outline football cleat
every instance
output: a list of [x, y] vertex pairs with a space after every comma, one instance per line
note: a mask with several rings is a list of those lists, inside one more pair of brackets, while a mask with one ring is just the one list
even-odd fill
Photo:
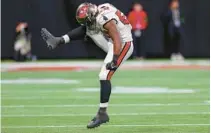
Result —
[[94, 117], [87, 126], [88, 129], [99, 127], [101, 124], [109, 122], [109, 117], [107, 113], [105, 112], [98, 112], [97, 116]]

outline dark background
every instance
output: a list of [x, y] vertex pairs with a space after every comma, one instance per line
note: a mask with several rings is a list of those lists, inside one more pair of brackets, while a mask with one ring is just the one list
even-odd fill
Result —
[[[64, 45], [52, 51], [48, 50], [44, 42], [40, 36], [40, 28], [45, 27], [57, 37], [66, 33], [70, 30], [78, 26], [75, 19], [75, 10], [80, 3], [85, 2], [84, 0], [2, 0], [2, 40], [1, 45], [2, 59], [13, 58], [13, 47], [15, 31], [15, 28], [18, 22], [23, 21], [28, 22], [32, 35], [32, 53], [38, 56], [38, 58], [84, 58], [88, 57], [93, 58], [102, 58], [105, 54], [91, 42], [86, 43], [83, 41], [73, 41], [68, 45]], [[210, 18], [209, 20], [209, 0], [180, 0], [181, 12], [185, 20], [184, 29], [185, 33], [184, 42], [181, 47], [182, 54], [186, 57], [209, 57], [210, 53], [209, 33]], [[168, 7], [169, 0], [139, 0], [143, 5], [149, 16], [149, 26], [146, 32], [147, 57], [167, 57], [167, 50], [166, 48], [169, 44], [165, 43], [164, 29], [160, 17], [166, 11]], [[109, 2], [126, 14], [128, 13], [134, 1], [130, 0], [90, 0], [88, 1], [98, 4]]]

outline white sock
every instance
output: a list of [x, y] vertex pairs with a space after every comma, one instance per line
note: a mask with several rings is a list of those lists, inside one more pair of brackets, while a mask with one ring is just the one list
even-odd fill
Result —
[[106, 103], [100, 103], [100, 107], [103, 108], [107, 108], [108, 106], [108, 102]]

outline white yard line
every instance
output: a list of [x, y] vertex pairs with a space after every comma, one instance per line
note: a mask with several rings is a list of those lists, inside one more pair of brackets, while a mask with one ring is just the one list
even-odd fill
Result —
[[73, 92], [73, 89], [59, 90], [36, 90], [30, 89], [32, 90], [26, 90], [12, 91], [4, 91], [3, 89], [2, 94], [10, 94], [11, 93], [12, 94], [17, 93], [21, 94], [19, 93], [24, 94], [29, 94], [27, 93], [31, 94], [36, 93], [42, 94], [49, 93], [68, 93]]
[[[7, 96], [3, 96], [2, 95], [1, 100], [54, 100], [71, 99], [97, 99], [100, 97], [96, 96], [79, 96], [63, 97], [55, 97], [49, 96], [51, 97], [45, 96], [35, 96], [27, 97], [29, 96], [25, 97], [26, 96], [21, 97], [17, 97], [13, 96], [15, 97]], [[110, 97], [113, 99], [138, 99], [151, 98], [156, 99], [160, 99], [162, 98], [163, 100], [163, 95], [159, 96], [149, 95], [141, 95], [143, 96], [138, 95], [124, 96], [126, 95], [119, 96], [115, 95]], [[182, 99], [180, 98], [185, 99], [183, 98], [187, 99], [188, 99], [187, 95], [171, 95], [171, 99]], [[193, 96], [195, 97], [191, 97], [194, 98], [203, 98], [207, 96]], [[209, 103], [208, 99], [206, 102], [205, 100], [205, 103]]]
[[[127, 125], [107, 125], [102, 127], [122, 127], [120, 128], [125, 127], [171, 127], [186, 126], [210, 126], [210, 124], [151, 124], [149, 125], [145, 124], [147, 125], [137, 124], [129, 125], [125, 124]], [[2, 126], [2, 128], [18, 129], [31, 128], [84, 128], [86, 127], [85, 124], [83, 125], [52, 125], [36, 126], [37, 125], [31, 126]]]
[[[157, 112], [152, 112], [148, 113], [112, 113], [108, 115], [111, 116], [137, 116], [152, 115], [195, 115], [210, 114], [210, 112], [167, 112], [163, 113]], [[69, 113], [71, 114], [40, 114], [42, 115], [38, 114], [34, 114], [18, 115], [3, 115], [0, 117], [4, 118], [13, 117], [11, 118], [16, 117], [69, 117], [67, 116], [71, 117], [74, 116], [72, 117], [83, 116], [92, 116], [96, 114], [73, 114]]]
[[[175, 89], [166, 87], [146, 86], [130, 86], [126, 87], [118, 86], [114, 86], [113, 89], [112, 93], [120, 93], [122, 89], [122, 93], [129, 94], [149, 94], [153, 93], [164, 94], [172, 94], [172, 93], [176, 94], [180, 93], [182, 94], [186, 94], [198, 92], [201, 92], [209, 90], [209, 88], [188, 88], [181, 88]], [[87, 92], [97, 93], [101, 90], [100, 89], [96, 87], [74, 87], [76, 88], [60, 89], [34, 89], [32, 88], [23, 90], [21, 89], [15, 89], [9, 90], [3, 89], [1, 93], [4, 94], [32, 94], [37, 93], [37, 94], [56, 93], [65, 93], [78, 92], [82, 92], [89, 93]], [[79, 81], [72, 84], [71, 82], [71, 85], [80, 83]], [[50, 86], [50, 82], [45, 84], [49, 84]], [[59, 83], [57, 84], [62, 84], [63, 83]], [[131, 92], [129, 91], [131, 88]], [[56, 84], [58, 83], [54, 83]], [[135, 93], [136, 92], [138, 93]]]
[[[88, 96], [80, 96], [66, 97], [45, 97], [39, 96], [41, 97], [37, 96], [33, 97], [34, 96], [30, 97], [1, 97], [1, 100], [57, 100], [68, 99], [66, 100], [71, 99], [97, 99], [100, 97]], [[125, 98], [122, 96], [120, 97], [118, 98]], [[134, 99], [136, 98], [130, 97]]]
[[[166, 103], [168, 104], [160, 103], [146, 103], [142, 104], [109, 104], [109, 106], [114, 107], [131, 107], [148, 106], [206, 106], [210, 104], [208, 103]], [[59, 108], [76, 107], [96, 107], [99, 105], [93, 104], [75, 104], [61, 105], [57, 104], [59, 105], [10, 105], [0, 106], [3, 108]]]
[[[23, 85], [28, 84], [78, 84], [81, 83], [77, 80], [61, 79], [57, 78], [59, 79], [53, 78], [39, 78], [41, 79], [37, 78], [39, 79], [33, 78], [20, 78], [16, 79], [6, 79], [0, 80], [0, 83], [3, 84], [25, 84]], [[18, 90], [17, 92], [19, 92]]]

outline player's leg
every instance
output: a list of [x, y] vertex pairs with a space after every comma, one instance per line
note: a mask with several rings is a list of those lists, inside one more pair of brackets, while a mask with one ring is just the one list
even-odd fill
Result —
[[[111, 90], [111, 83], [110, 81], [112, 77], [115, 72], [114, 70], [107, 70], [106, 68], [106, 64], [110, 62], [112, 60], [113, 56], [113, 45], [111, 42], [109, 45], [109, 50], [105, 59], [99, 75], [100, 85], [101, 85], [100, 105], [100, 109], [107, 111], [106, 110], [107, 106], [108, 108], [108, 103], [110, 98]], [[121, 51], [121, 53], [117, 61], [118, 68], [126, 59], [128, 59], [130, 57], [133, 51], [133, 46], [131, 42], [127, 42], [129, 43], [125, 43], [125, 45], [123, 45], [123, 47]]]
[[107, 76], [109, 72], [110, 71], [106, 69], [106, 64], [112, 60], [113, 56], [113, 48], [112, 43], [108, 42], [108, 51], [100, 72], [99, 74], [100, 90], [100, 102], [99, 109], [96, 116], [95, 116], [87, 126], [87, 128], [94, 128], [100, 126], [100, 124], [105, 123], [109, 121], [109, 118], [106, 112], [107, 107], [111, 92], [111, 84], [110, 80], [107, 80]]
[[[93, 128], [98, 126], [109, 121], [109, 118], [106, 111], [108, 106], [109, 98], [110, 100], [111, 88], [111, 83], [110, 81], [115, 71], [111, 70], [107, 70], [106, 68], [106, 64], [112, 60], [113, 56], [113, 45], [111, 42], [109, 45], [109, 49], [103, 65], [100, 72], [99, 77], [101, 89], [100, 92], [100, 105], [99, 110], [96, 117], [86, 126], [89, 128]], [[121, 51], [121, 53], [119, 57], [117, 63], [119, 67], [125, 60], [126, 60], [130, 57], [133, 52], [133, 46], [132, 42], [126, 42]]]
[[109, 49], [103, 64], [101, 68], [101, 70], [99, 74], [100, 86], [101, 87], [100, 94], [100, 106], [99, 104], [100, 109], [102, 109], [106, 111], [106, 107], [107, 108], [110, 97], [111, 91], [111, 84], [109, 76], [109, 72], [111, 72], [111, 71], [106, 69], [106, 64], [112, 61], [113, 57], [113, 44], [110, 42], [108, 42]]
[[[113, 56], [113, 45], [111, 42], [109, 45], [109, 50], [105, 59], [99, 75], [99, 77], [101, 88], [100, 104], [100, 108], [106, 108], [104, 109], [105, 111], [108, 106], [108, 103], [110, 98], [111, 90], [111, 83], [110, 81], [112, 77], [115, 72], [114, 70], [107, 70], [106, 68], [106, 64], [112, 60]], [[121, 51], [120, 55], [117, 61], [118, 68], [125, 60], [126, 60], [130, 57], [133, 52], [133, 46], [132, 42], [126, 42]]]

